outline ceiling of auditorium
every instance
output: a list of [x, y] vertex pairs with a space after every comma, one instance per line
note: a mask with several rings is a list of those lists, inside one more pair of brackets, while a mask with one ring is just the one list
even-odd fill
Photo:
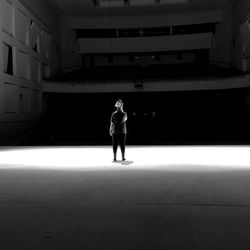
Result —
[[54, 0], [57, 5], [62, 9], [62, 11], [71, 16], [103, 16], [107, 15], [120, 16], [127, 16], [148, 15], [152, 15], [172, 13], [189, 12], [211, 10], [216, 10], [225, 8], [227, 4], [230, 0], [191, 0], [191, 3], [187, 4], [170, 4], [157, 6], [147, 5], [149, 6], [131, 7], [105, 8], [96, 8], [93, 0]]

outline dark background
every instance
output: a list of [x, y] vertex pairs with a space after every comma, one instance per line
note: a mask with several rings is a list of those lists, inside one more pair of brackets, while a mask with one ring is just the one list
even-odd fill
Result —
[[128, 131], [127, 144], [134, 145], [203, 144], [244, 144], [249, 143], [250, 134], [248, 130], [250, 122], [247, 110], [246, 98], [249, 92], [247, 88], [225, 90], [167, 92], [160, 92], [150, 93], [150, 92], [86, 94], [71, 94], [47, 93], [46, 97], [48, 101], [48, 113], [45, 118], [43, 123], [43, 127], [38, 135], [30, 143], [37, 144], [62, 145], [104, 145], [112, 143], [109, 134], [110, 116], [115, 109], [114, 105], [117, 99], [121, 98], [124, 103], [124, 109], [128, 115], [127, 127]]

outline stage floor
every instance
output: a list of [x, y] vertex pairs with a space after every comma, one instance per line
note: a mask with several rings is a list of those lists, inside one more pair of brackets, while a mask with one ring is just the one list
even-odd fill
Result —
[[[105, 170], [114, 169], [118, 170], [135, 169], [149, 169], [154, 170], [161, 169], [175, 171], [208, 171], [212, 170], [217, 171], [232, 169], [246, 168], [250, 168], [250, 147], [246, 146], [126, 146], [126, 161], [121, 162], [121, 154], [119, 148], [117, 154], [117, 162], [112, 162], [113, 155], [111, 146], [74, 146], [26, 147], [0, 147], [0, 166], [3, 168], [20, 168], [24, 169], [28, 168], [39, 169], [39, 168], [46, 169], [81, 170]], [[124, 168], [117, 168], [120, 164]]]
[[202, 147], [198, 146], [190, 147], [183, 146], [169, 147], [126, 147], [126, 161], [112, 162], [112, 147], [82, 147], [0, 147], [0, 249], [48, 249], [59, 250], [78, 249], [99, 249], [103, 250], [122, 249], [175, 249], [209, 250], [213, 249], [248, 250], [250, 243], [249, 233], [250, 221], [250, 147]]

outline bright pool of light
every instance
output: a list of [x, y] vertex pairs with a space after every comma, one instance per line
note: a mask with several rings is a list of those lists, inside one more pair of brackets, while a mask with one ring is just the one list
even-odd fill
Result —
[[[119, 169], [138, 169], [163, 168], [175, 171], [192, 171], [199, 167], [203, 166], [207, 170], [216, 170], [217, 167], [234, 169], [238, 167], [243, 168], [250, 168], [250, 147], [239, 147], [225, 146], [221, 147], [209, 146], [197, 146], [193, 147], [183, 146], [177, 146], [173, 147], [167, 146], [140, 147], [142, 146], [133, 147], [131, 146], [126, 148], [126, 162], [113, 163], [112, 147], [105, 147], [32, 147], [0, 148], [0, 168], [20, 168], [24, 167], [41, 168], [64, 169], [117, 169], [121, 166]], [[118, 161], [120, 158], [120, 153], [118, 150]]]

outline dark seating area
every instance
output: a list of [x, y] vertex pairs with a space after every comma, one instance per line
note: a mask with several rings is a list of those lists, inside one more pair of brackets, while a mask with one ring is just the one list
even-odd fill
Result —
[[111, 113], [114, 111], [114, 102], [118, 97], [123, 99], [125, 104], [124, 108], [128, 114], [128, 119], [127, 123], [128, 131], [127, 144], [132, 145], [236, 145], [250, 144], [250, 118], [247, 112], [245, 102], [245, 98], [248, 94], [248, 88], [240, 88], [242, 89], [224, 90], [171, 92], [141, 93], [107, 93], [91, 94], [47, 93], [49, 113], [44, 120], [41, 133], [31, 139], [27, 144], [38, 145], [111, 145], [111, 139], [108, 132]]
[[[128, 134], [127, 143], [131, 145], [212, 145], [248, 144], [250, 140], [250, 134], [249, 130], [250, 120], [247, 114], [245, 99], [248, 94], [248, 88], [239, 88], [239, 89], [172, 92], [110, 93], [47, 93], [48, 107], [49, 113], [44, 121], [42, 133], [27, 144], [42, 145], [108, 145], [112, 142], [108, 133], [110, 116], [113, 111], [113, 103], [119, 96], [125, 101], [125, 109], [128, 114]], [[244, 73], [233, 68], [224, 68], [219, 66], [203, 64], [176, 64], [172, 65], [128, 66], [117, 66], [86, 68], [53, 77], [48, 81], [61, 81], [65, 82], [86, 81], [96, 83], [106, 81], [125, 81], [170, 79], [171, 80], [201, 80], [217, 79], [243, 75]]]

